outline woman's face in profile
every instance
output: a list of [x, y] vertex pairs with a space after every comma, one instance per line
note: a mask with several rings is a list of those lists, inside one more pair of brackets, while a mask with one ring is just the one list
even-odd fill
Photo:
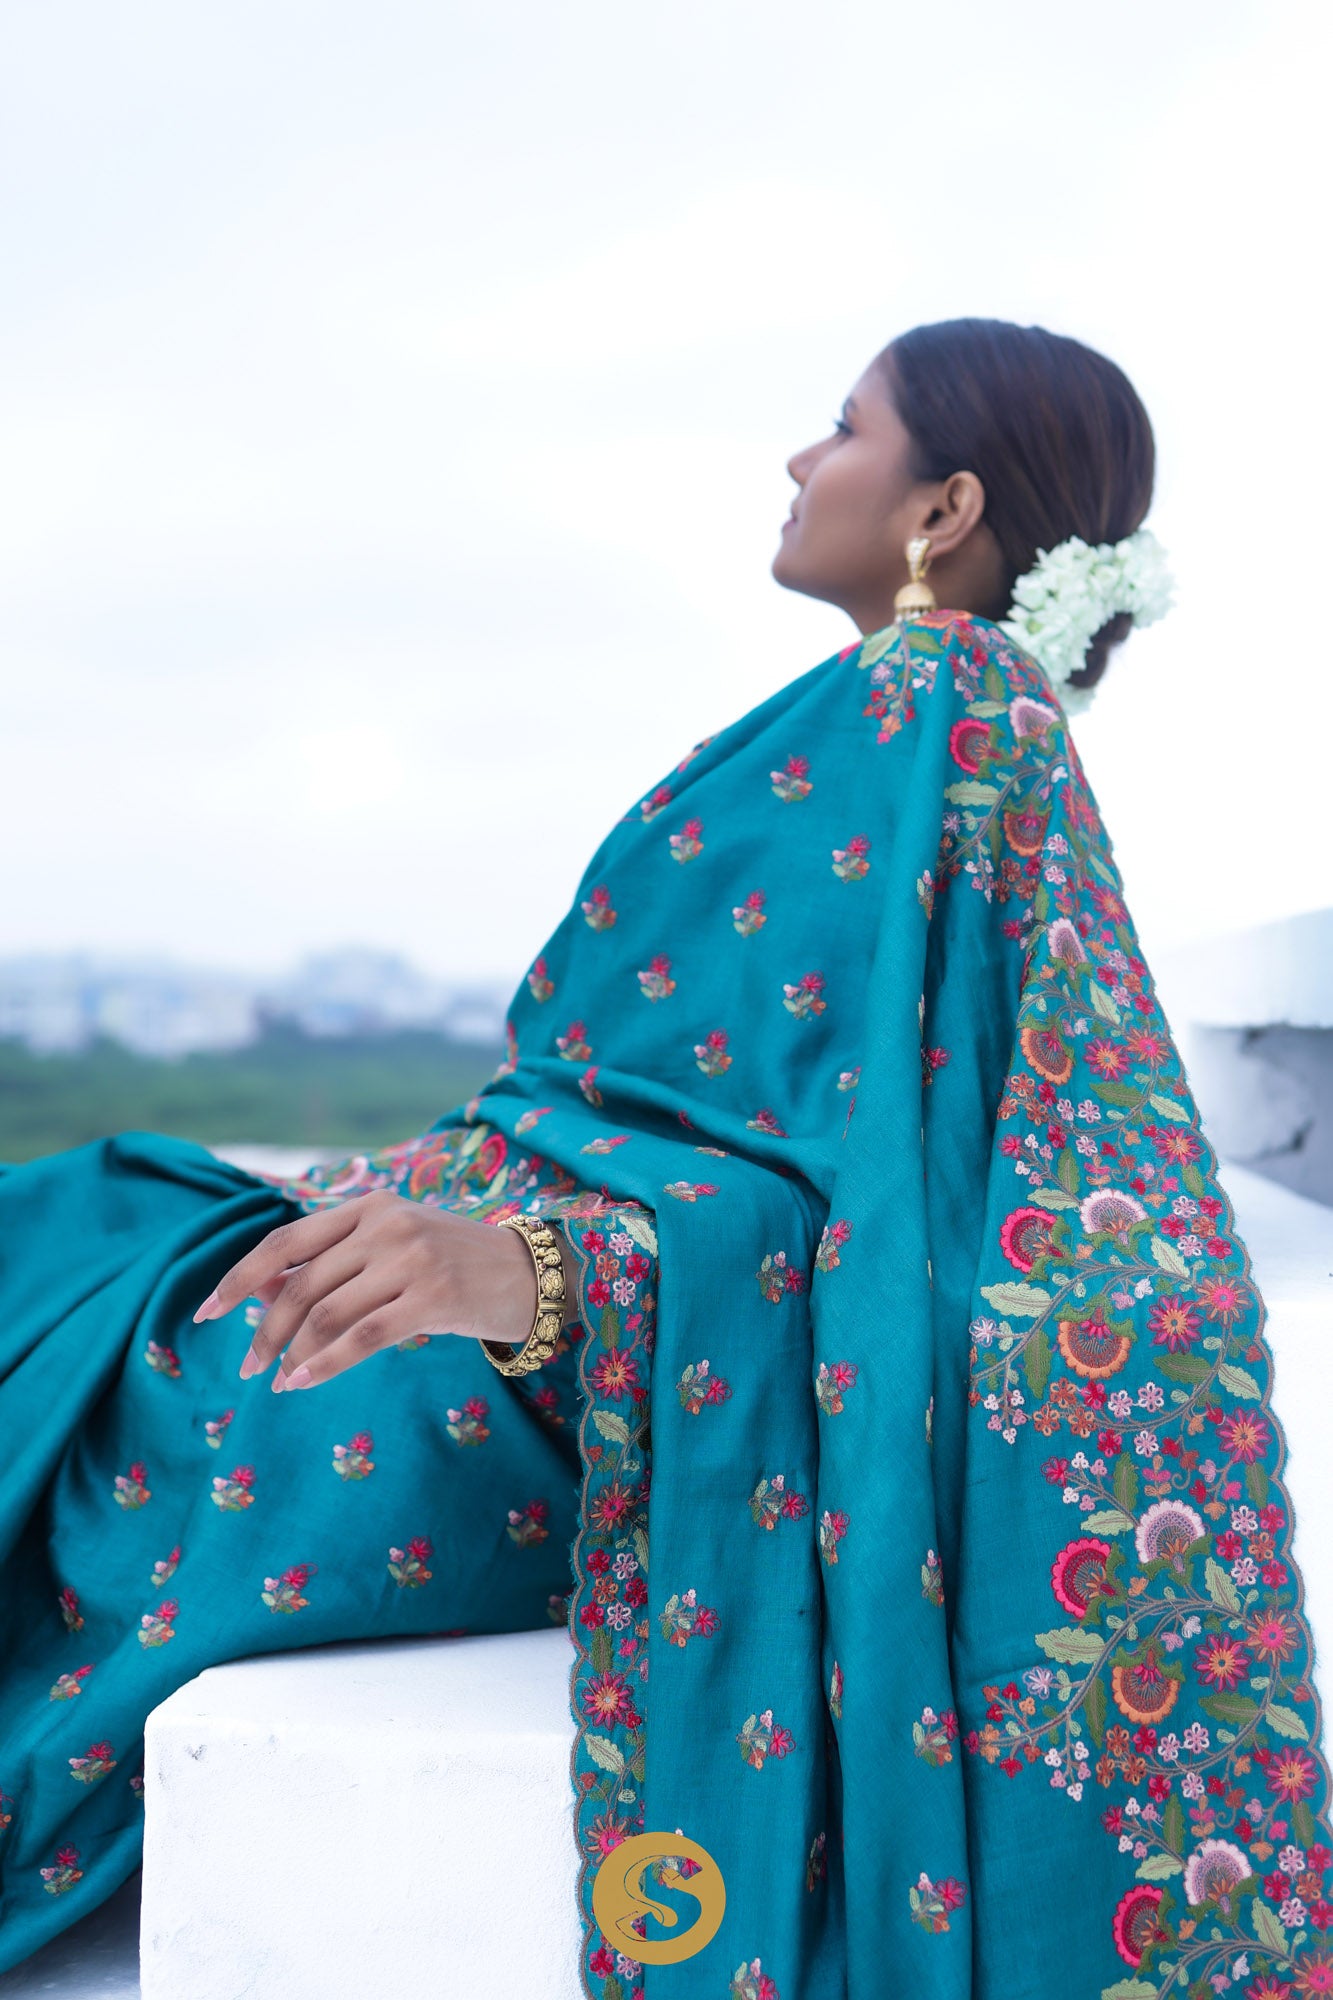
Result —
[[892, 599], [892, 591], [906, 576], [903, 548], [915, 529], [908, 505], [913, 491], [910, 435], [889, 398], [880, 373], [872, 364], [855, 383], [829, 436], [796, 452], [786, 467], [799, 488], [770, 570], [776, 581], [786, 588], [833, 603], [857, 617], [857, 607]]

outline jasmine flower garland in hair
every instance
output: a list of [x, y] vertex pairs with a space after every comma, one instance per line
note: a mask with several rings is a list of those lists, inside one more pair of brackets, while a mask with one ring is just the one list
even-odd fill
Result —
[[1068, 676], [1083, 666], [1092, 637], [1117, 613], [1128, 612], [1137, 627], [1159, 620], [1171, 606], [1173, 582], [1160, 544], [1150, 530], [1140, 529], [1115, 544], [1089, 545], [1076, 536], [1066, 539], [1049, 552], [1039, 550], [1036, 564], [1016, 580], [1009, 616], [1001, 622], [1001, 630], [1037, 660], [1061, 694], [1066, 709], [1073, 713], [1088, 707], [1093, 690], [1067, 686]]

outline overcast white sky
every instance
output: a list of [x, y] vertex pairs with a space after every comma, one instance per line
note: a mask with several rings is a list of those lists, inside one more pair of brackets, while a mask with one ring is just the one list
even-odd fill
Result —
[[31, 949], [166, 950], [205, 964], [274, 971], [305, 950], [355, 940], [405, 951], [438, 975], [520, 977], [605, 829], [693, 743], [857, 635], [841, 613], [781, 591], [767, 571], [792, 491], [786, 457], [825, 432], [865, 361], [903, 326], [966, 311], [1041, 322], [1103, 346], [1136, 379], [1159, 432], [1158, 529], [1179, 573], [1179, 609], [1123, 650], [1076, 735], [1114, 840], [1146, 949], [1330, 902], [1324, 612], [1330, 531], [1324, 50], [1309, 39], [1329, 10], [1238, 0], [1122, 0], [1110, 11], [1050, 0], [954, 0], [948, 11], [857, 0], [676, 0], [664, 10], [591, 0], [341, 0], [5, 0], [0, 7], [0, 842], [0, 956]]

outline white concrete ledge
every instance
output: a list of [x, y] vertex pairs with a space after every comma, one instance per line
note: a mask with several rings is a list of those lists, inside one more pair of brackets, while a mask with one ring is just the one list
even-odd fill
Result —
[[206, 1671], [152, 1712], [147, 1730], [141, 1968], [143, 2000], [399, 2000], [579, 2000], [580, 1986], [568, 1677], [573, 1653], [564, 1631], [334, 1646], [239, 1662]]

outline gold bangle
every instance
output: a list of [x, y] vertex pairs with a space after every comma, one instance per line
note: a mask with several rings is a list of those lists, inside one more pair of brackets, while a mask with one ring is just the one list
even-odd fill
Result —
[[503, 1218], [495, 1227], [514, 1229], [528, 1245], [536, 1270], [538, 1299], [534, 1322], [523, 1347], [517, 1350], [512, 1343], [481, 1340], [481, 1345], [491, 1363], [504, 1375], [515, 1376], [530, 1372], [550, 1360], [560, 1334], [567, 1297], [563, 1261], [552, 1227], [537, 1216], [518, 1214]]

